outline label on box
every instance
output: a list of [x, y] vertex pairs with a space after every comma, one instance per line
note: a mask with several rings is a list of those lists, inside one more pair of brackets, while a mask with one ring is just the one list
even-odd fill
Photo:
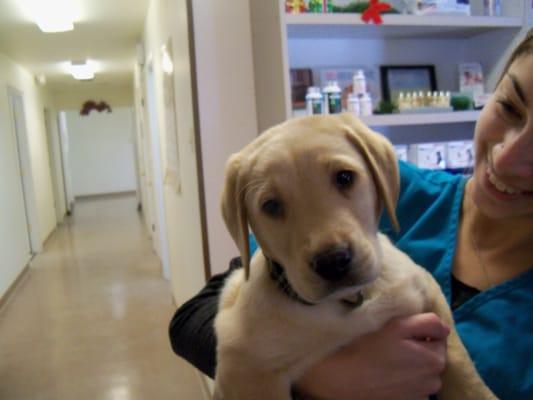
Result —
[[474, 166], [474, 146], [472, 141], [455, 141], [447, 143], [447, 158], [448, 168], [469, 168]]
[[408, 146], [406, 145], [394, 145], [395, 152], [398, 160], [401, 160], [407, 162], [408, 160]]
[[417, 144], [413, 145], [413, 161], [419, 168], [430, 169], [446, 169], [446, 143], [424, 143], [422, 144]]

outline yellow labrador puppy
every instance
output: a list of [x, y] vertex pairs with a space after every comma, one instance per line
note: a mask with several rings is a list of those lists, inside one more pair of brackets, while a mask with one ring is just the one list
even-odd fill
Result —
[[[378, 221], [383, 207], [396, 226], [395, 205], [399, 190], [397, 163], [391, 144], [351, 115], [315, 116], [291, 120], [268, 130], [241, 151], [231, 157], [227, 165], [222, 207], [225, 222], [241, 253], [244, 268], [232, 274], [223, 291], [215, 324], [218, 341], [215, 400], [289, 400], [291, 384], [311, 365], [357, 337], [377, 330], [392, 318], [432, 311], [439, 315], [452, 329], [448, 339], [447, 366], [443, 375], [443, 386], [437, 397], [448, 400], [482, 400], [495, 398], [479, 377], [453, 326], [452, 316], [441, 290], [430, 274], [393, 246], [387, 238], [378, 232]], [[248, 236], [250, 226], [261, 248], [250, 261]]]

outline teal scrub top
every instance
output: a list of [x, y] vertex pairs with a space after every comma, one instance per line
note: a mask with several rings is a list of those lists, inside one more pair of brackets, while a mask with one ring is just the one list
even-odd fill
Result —
[[[457, 330], [483, 379], [498, 397], [503, 400], [533, 399], [533, 268], [519, 276], [476, 295], [454, 310], [453, 314]], [[451, 304], [451, 271], [455, 250], [464, 189], [467, 177], [460, 175], [454, 175], [441, 171], [422, 170], [410, 164], [400, 162], [401, 189], [397, 209], [397, 215], [400, 225], [400, 233], [394, 233], [387, 217], [383, 215], [380, 227], [400, 249], [407, 253], [415, 262], [429, 270], [440, 284], [449, 304]]]

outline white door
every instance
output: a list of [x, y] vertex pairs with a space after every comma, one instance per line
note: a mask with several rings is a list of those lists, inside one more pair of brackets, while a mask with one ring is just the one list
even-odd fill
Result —
[[170, 268], [165, 210], [163, 180], [161, 160], [160, 141], [159, 129], [157, 117], [157, 105], [154, 74], [151, 63], [148, 63], [146, 70], [146, 76], [147, 108], [150, 131], [151, 152], [152, 164], [152, 175], [155, 199], [156, 228], [154, 234], [154, 240], [155, 248], [161, 260], [163, 267], [163, 274], [165, 278], [170, 279]]
[[28, 140], [26, 129], [26, 122], [24, 108], [24, 103], [22, 93], [17, 90], [12, 88], [8, 88], [8, 96], [16, 142], [16, 147], [19, 164], [19, 172], [21, 179], [22, 188], [28, 235], [30, 253], [34, 254], [40, 251], [42, 246], [41, 244], [36, 207], [36, 200], [32, 177], [31, 162]]
[[49, 162], [53, 189], [56, 218], [57, 223], [61, 223], [66, 212], [64, 185], [62, 162], [60, 152], [60, 143], [58, 133], [52, 124], [53, 119], [50, 110], [44, 109], [45, 126], [47, 138], [49, 157]]

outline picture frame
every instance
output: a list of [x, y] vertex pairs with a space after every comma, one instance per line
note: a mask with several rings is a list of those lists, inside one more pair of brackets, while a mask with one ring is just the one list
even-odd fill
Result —
[[481, 64], [477, 62], [459, 63], [459, 84], [460, 92], [466, 93], [470, 93], [474, 96], [478, 96], [484, 94], [484, 81], [483, 70]]
[[306, 106], [306, 96], [308, 87], [313, 86], [313, 74], [311, 68], [291, 68], [290, 71], [291, 93], [292, 109], [304, 109]]
[[437, 85], [434, 65], [385, 65], [380, 67], [380, 72], [383, 100], [391, 102], [396, 102], [400, 92], [422, 92], [426, 93], [429, 91], [433, 92], [437, 90]]

